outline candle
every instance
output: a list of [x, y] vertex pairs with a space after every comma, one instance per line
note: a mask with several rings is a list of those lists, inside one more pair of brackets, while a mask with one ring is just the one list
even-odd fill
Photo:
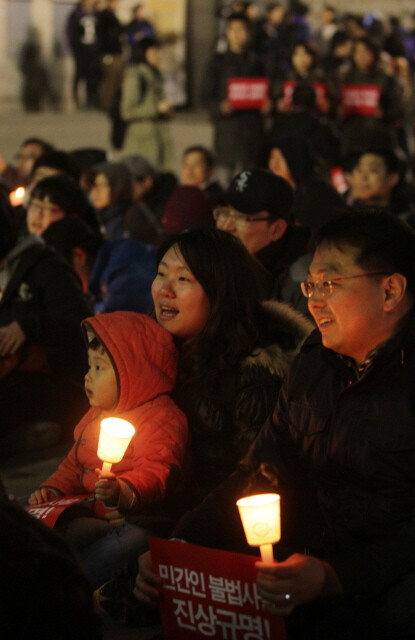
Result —
[[263, 562], [273, 563], [273, 549], [272, 544], [279, 541], [281, 537], [280, 518], [280, 496], [277, 494], [262, 494], [239, 499], [236, 503], [238, 507], [245, 533], [248, 544], [252, 546], [259, 546]]
[[119, 418], [106, 418], [101, 421], [101, 427], [98, 445], [97, 455], [103, 462], [102, 471], [102, 475], [109, 474], [112, 464], [121, 461], [130, 442], [135, 432], [133, 425], [127, 421]]
[[21, 205], [24, 199], [25, 191], [26, 190], [22, 187], [18, 187], [17, 189], [9, 194], [9, 199], [12, 206], [16, 206]]

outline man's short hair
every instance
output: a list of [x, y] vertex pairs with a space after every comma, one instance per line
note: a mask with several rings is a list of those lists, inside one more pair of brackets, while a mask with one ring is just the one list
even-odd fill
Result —
[[399, 273], [407, 278], [407, 289], [415, 297], [415, 232], [410, 226], [393, 215], [386, 213], [357, 211], [338, 215], [318, 229], [315, 236], [315, 246], [326, 244], [342, 251], [348, 248], [353, 248], [357, 250], [355, 262], [359, 266], [370, 271], [376, 271], [390, 273]]
[[183, 153], [183, 158], [187, 156], [188, 154], [193, 153], [198, 153], [202, 155], [208, 171], [214, 168], [216, 162], [215, 157], [212, 151], [202, 145], [193, 145], [186, 148]]

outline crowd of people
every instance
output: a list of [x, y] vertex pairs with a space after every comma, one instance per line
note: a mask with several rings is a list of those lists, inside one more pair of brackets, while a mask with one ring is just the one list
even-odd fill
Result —
[[[298, 3], [288, 12], [277, 2], [263, 8], [255, 2], [235, 2], [220, 14], [219, 33], [203, 82], [204, 107], [210, 111], [214, 132], [213, 150], [196, 141], [183, 152], [180, 176], [170, 170], [167, 120], [172, 107], [164, 100], [156, 36], [138, 10], [133, 23], [121, 32], [112, 3], [98, 15], [92, 0], [81, 0], [70, 18], [71, 38], [78, 38], [76, 88], [84, 77], [91, 107], [99, 97], [111, 115], [122, 153], [112, 162], [105, 149], [82, 148], [65, 151], [35, 136], [21, 142], [14, 164], [0, 163], [0, 456], [2, 460], [58, 441], [73, 442], [59, 467], [25, 498], [34, 507], [61, 496], [84, 496], [55, 523], [56, 536], [32, 520], [0, 485], [0, 517], [4, 520], [2, 554], [8, 554], [7, 526], [14, 540], [5, 579], [20, 587], [12, 565], [24, 561], [33, 595], [29, 622], [39, 624], [37, 610], [53, 590], [54, 613], [42, 631], [45, 638], [83, 637], [68, 616], [68, 599], [82, 607], [88, 637], [101, 637], [102, 628], [90, 602], [92, 590], [107, 612], [128, 601], [135, 624], [151, 619], [164, 583], [153, 567], [147, 539], [152, 535], [250, 554], [235, 503], [241, 496], [277, 490], [281, 497], [282, 539], [276, 550], [278, 564], [257, 562], [257, 586], [267, 612], [284, 617], [288, 640], [412, 640], [415, 636], [413, 593], [415, 585], [415, 421], [414, 406], [415, 186], [412, 170], [410, 107], [414, 61], [410, 35], [394, 20], [387, 31], [375, 16], [341, 16], [326, 6], [318, 34], [309, 27], [306, 6]], [[100, 421], [110, 416], [126, 419], [137, 429], [122, 461], [103, 474], [97, 452]], [[232, 96], [232, 81], [266, 79], [262, 100], [240, 104]], [[99, 74], [93, 35], [105, 26], [108, 38]], [[58, 576], [77, 588], [56, 590]], [[46, 561], [45, 581], [36, 584], [36, 573]], [[23, 616], [13, 637], [26, 637]], [[123, 47], [128, 41], [131, 61], [124, 68]]]

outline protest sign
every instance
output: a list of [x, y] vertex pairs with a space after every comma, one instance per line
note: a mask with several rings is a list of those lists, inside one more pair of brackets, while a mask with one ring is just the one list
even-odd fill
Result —
[[267, 78], [242, 77], [238, 78], [229, 78], [227, 86], [227, 98], [229, 102], [234, 109], [261, 109], [264, 105], [268, 98], [269, 86], [269, 81]]
[[153, 567], [163, 580], [162, 594], [160, 600], [160, 607], [164, 637], [168, 640], [192, 640], [212, 637], [218, 640], [285, 640], [285, 629], [283, 619], [265, 612], [257, 588], [255, 562], [261, 558], [240, 554], [210, 549], [186, 543], [149, 538]]
[[369, 84], [348, 84], [341, 87], [341, 104], [343, 116], [347, 117], [352, 115], [369, 116], [375, 116], [380, 102], [380, 86]]

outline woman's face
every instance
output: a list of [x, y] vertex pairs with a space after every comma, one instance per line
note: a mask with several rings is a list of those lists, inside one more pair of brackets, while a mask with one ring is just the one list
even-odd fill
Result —
[[297, 46], [294, 51], [292, 57], [292, 63], [294, 68], [297, 72], [302, 74], [307, 73], [310, 69], [313, 63], [313, 58], [303, 46]]
[[210, 302], [201, 284], [197, 281], [184, 260], [177, 245], [173, 245], [164, 255], [158, 267], [158, 273], [152, 285], [152, 293], [157, 321], [173, 335], [183, 339], [188, 340], [199, 334], [206, 324], [210, 313]]
[[62, 219], [65, 215], [64, 211], [56, 204], [52, 203], [49, 197], [47, 196], [41, 199], [35, 197], [31, 198], [27, 212], [27, 225], [30, 234], [36, 234], [40, 237], [50, 224], [58, 220]]
[[365, 71], [371, 68], [375, 61], [375, 57], [373, 51], [369, 48], [362, 42], [358, 42], [355, 46], [353, 57], [355, 63], [358, 69]]
[[111, 204], [111, 191], [109, 182], [105, 175], [99, 172], [96, 176], [90, 191], [90, 198], [93, 205], [95, 209], [101, 209], [106, 207]]

